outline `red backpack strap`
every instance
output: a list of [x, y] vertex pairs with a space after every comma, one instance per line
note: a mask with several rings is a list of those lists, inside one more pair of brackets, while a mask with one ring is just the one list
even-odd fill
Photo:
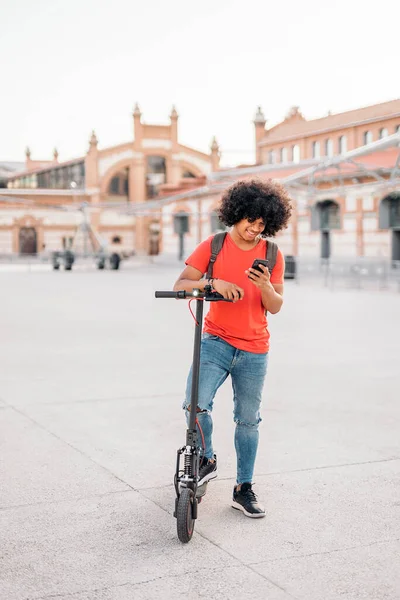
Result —
[[208, 266], [206, 277], [208, 279], [212, 278], [213, 274], [213, 269], [215, 261], [224, 243], [227, 233], [228, 232], [219, 232], [214, 235], [211, 244], [211, 253], [210, 260]]

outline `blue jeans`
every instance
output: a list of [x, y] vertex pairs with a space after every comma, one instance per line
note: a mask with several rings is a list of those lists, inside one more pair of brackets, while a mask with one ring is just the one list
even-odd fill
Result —
[[[201, 344], [201, 360], [200, 367], [198, 408], [202, 411], [197, 413], [197, 418], [203, 435], [198, 431], [198, 442], [202, 449], [202, 454], [207, 458], [213, 458], [212, 433], [213, 429], [212, 412], [215, 394], [224, 381], [231, 375], [233, 392], [235, 431], [235, 446], [237, 457], [237, 483], [252, 482], [259, 437], [258, 427], [261, 420], [260, 413], [261, 398], [268, 361], [268, 353], [258, 354], [237, 349], [216, 336], [207, 333], [203, 333]], [[192, 367], [187, 380], [186, 397], [182, 407], [186, 410], [187, 422], [189, 419], [189, 406], [191, 401]]]

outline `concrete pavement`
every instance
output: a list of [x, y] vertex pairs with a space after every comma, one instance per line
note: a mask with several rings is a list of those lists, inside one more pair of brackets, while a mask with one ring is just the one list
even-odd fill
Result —
[[400, 596], [400, 386], [399, 353], [400, 349], [399, 296], [390, 292], [334, 291], [287, 283], [283, 312], [271, 318], [272, 343], [254, 488], [267, 507], [266, 519], [252, 521], [229, 507], [235, 473], [230, 382], [225, 383], [216, 399], [214, 440], [219, 460], [219, 478], [208, 486], [191, 543], [182, 546], [177, 539], [172, 481], [177, 447], [184, 443], [185, 428], [180, 404], [192, 353], [193, 322], [185, 302], [154, 300], [154, 289], [170, 289], [180, 266], [155, 263], [119, 272], [78, 271], [1, 274], [0, 325], [0, 596], [1, 600], [140, 600], [191, 598], [297, 600], [398, 600]]

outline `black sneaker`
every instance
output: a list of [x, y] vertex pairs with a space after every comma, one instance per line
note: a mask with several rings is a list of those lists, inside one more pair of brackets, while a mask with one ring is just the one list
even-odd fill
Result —
[[201, 461], [199, 471], [199, 476], [198, 487], [210, 480], [217, 477], [217, 459], [214, 453], [214, 459], [209, 459], [203, 458]]
[[266, 515], [264, 507], [258, 502], [256, 494], [252, 491], [252, 484], [247, 482], [242, 484], [240, 489], [238, 492], [236, 486], [233, 491], [232, 507], [243, 512], [247, 516], [253, 518], [260, 518]]

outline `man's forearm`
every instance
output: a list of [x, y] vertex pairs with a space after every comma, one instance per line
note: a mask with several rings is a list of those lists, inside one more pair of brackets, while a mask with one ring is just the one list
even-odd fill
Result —
[[282, 306], [283, 302], [283, 298], [280, 294], [276, 292], [272, 284], [269, 284], [266, 288], [262, 290], [262, 303], [265, 309], [269, 312], [273, 314], [278, 313]]
[[185, 290], [183, 291], [191, 292], [195, 289], [200, 289], [198, 290], [204, 291], [204, 287], [209, 283], [207, 279], [198, 280], [184, 279], [179, 279], [175, 284], [173, 290], [176, 291], [180, 291]]

